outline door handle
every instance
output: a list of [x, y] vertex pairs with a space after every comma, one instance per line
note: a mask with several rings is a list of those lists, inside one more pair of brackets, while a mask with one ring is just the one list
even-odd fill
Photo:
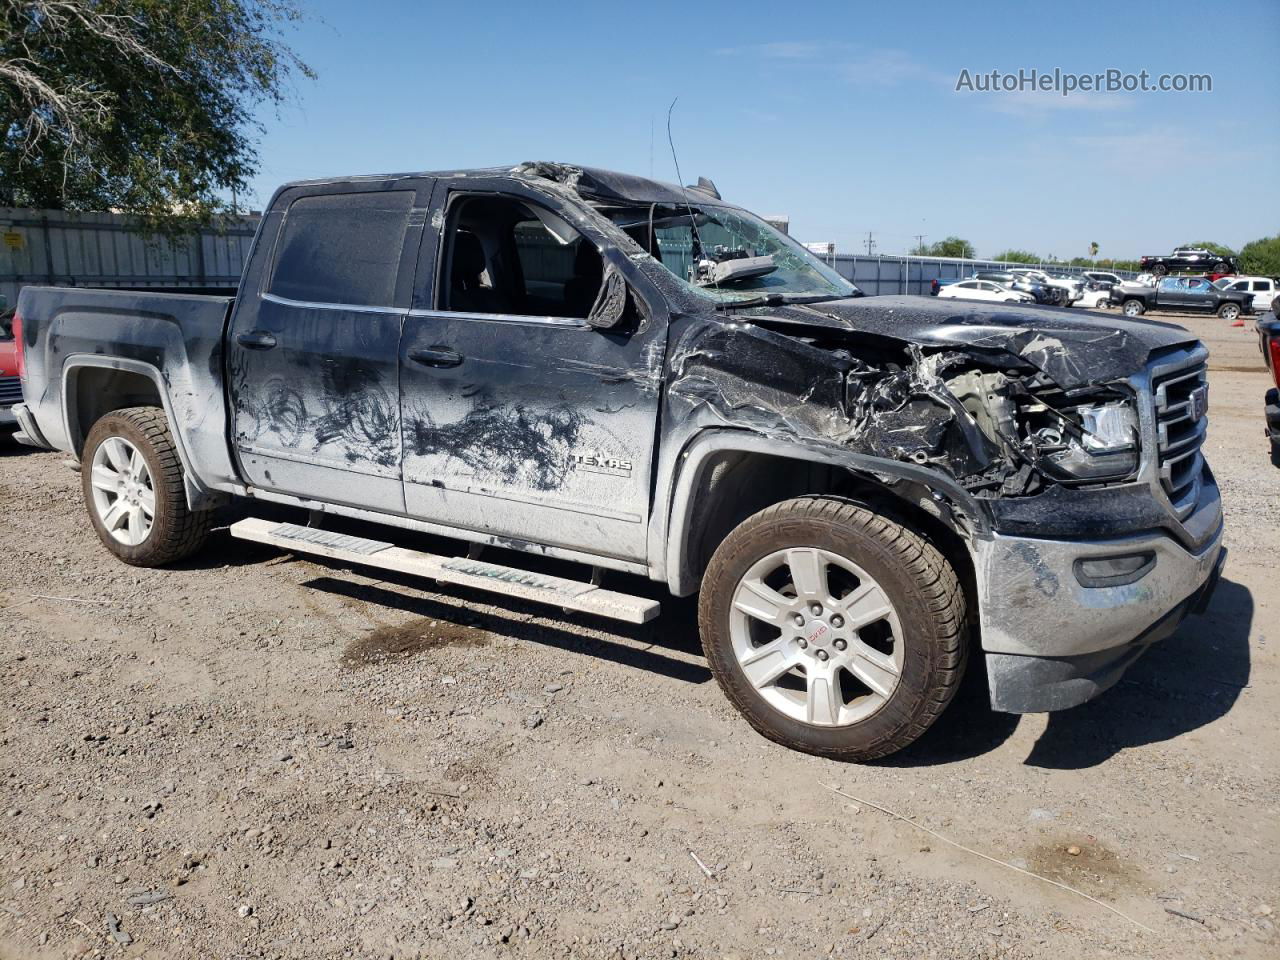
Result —
[[441, 347], [436, 347], [418, 350], [413, 350], [408, 353], [408, 359], [422, 365], [440, 368], [446, 368], [459, 366], [465, 360], [461, 354], [449, 348]]
[[247, 349], [266, 350], [274, 348], [277, 344], [276, 338], [271, 334], [264, 331], [252, 331], [245, 333], [239, 334], [236, 339], [239, 344]]

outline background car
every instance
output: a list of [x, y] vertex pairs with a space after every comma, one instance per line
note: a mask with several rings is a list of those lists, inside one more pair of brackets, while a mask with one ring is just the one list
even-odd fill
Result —
[[1084, 283], [1081, 279], [1073, 277], [1053, 277], [1040, 270], [1027, 268], [1012, 268], [1009, 272], [1045, 287], [1048, 291], [1052, 302], [1058, 305], [1067, 306], [1080, 299], [1084, 288]]
[[1086, 286], [1078, 303], [1085, 309], [1100, 309], [1109, 306], [1111, 301], [1111, 289], [1109, 285], [1105, 288], [1091, 280]]
[[1035, 302], [1043, 304], [1049, 304], [1054, 302], [1054, 295], [1047, 287], [1024, 276], [1008, 271], [977, 271], [970, 279], [982, 280], [995, 283], [1005, 288], [1030, 295]]
[[1233, 273], [1236, 269], [1234, 258], [1229, 255], [1218, 254], [1206, 249], [1196, 248], [1176, 248], [1171, 254], [1159, 256], [1141, 256], [1140, 265], [1144, 271], [1148, 270], [1156, 276], [1163, 276], [1171, 272], [1179, 271], [1186, 272], [1190, 271], [1223, 274]]
[[0, 297], [0, 430], [7, 430], [17, 423], [11, 409], [14, 404], [22, 401], [22, 393], [17, 364], [17, 344], [12, 332], [12, 321], [13, 311], [4, 309], [4, 299]]
[[1253, 300], [1252, 304], [1254, 311], [1263, 312], [1269, 309], [1270, 304], [1280, 291], [1280, 285], [1272, 278], [1253, 276], [1228, 276], [1215, 281], [1215, 285], [1220, 289], [1228, 291], [1246, 292], [1252, 294]]
[[1121, 277], [1117, 274], [1111, 272], [1101, 271], [1084, 271], [1082, 275], [1086, 280], [1094, 282], [1102, 289], [1110, 290], [1112, 286], [1118, 285], [1123, 282]]
[[975, 300], [1024, 303], [1035, 303], [1035, 298], [1030, 294], [1010, 289], [992, 281], [977, 279], [969, 279], [949, 284], [940, 288], [938, 294], [940, 298], [970, 299]]

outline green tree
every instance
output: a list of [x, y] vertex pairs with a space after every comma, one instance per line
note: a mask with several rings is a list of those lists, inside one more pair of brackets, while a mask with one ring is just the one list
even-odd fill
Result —
[[187, 218], [202, 221], [229, 208], [228, 195], [244, 189], [257, 167], [256, 137], [263, 131], [253, 111], [265, 102], [278, 106], [286, 97], [292, 75], [315, 76], [284, 42], [283, 33], [302, 16], [293, 0], [0, 0], [0, 183], [9, 203], [63, 209], [116, 210], [140, 215], [148, 227], [171, 227]]
[[1235, 252], [1229, 247], [1225, 245], [1210, 241], [1202, 241], [1198, 242], [1180, 244], [1179, 247], [1199, 249], [1207, 250], [1220, 256], [1233, 256]]
[[1089, 248], [1089, 256], [1092, 258], [1096, 258], [1100, 248], [1099, 244], [1095, 241], [1090, 243]]
[[927, 255], [936, 257], [975, 258], [975, 248], [970, 242], [957, 236], [949, 236], [944, 239], [929, 245]]
[[1040, 262], [1040, 258], [1035, 254], [1029, 251], [1014, 249], [1009, 249], [995, 255], [994, 260], [1002, 262], [1006, 262], [1030, 264], [1036, 264]]
[[1239, 265], [1242, 273], [1249, 275], [1280, 277], [1280, 235], [1258, 239], [1245, 244], [1241, 249], [1239, 255]]

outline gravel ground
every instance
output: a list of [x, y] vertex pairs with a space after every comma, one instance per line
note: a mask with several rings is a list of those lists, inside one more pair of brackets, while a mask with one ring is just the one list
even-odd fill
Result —
[[[136, 570], [116, 563], [97, 542], [64, 457], [0, 443], [0, 582], [0, 685], [0, 957], [45, 957], [826, 957], [1277, 957], [1280, 878], [1278, 687], [1275, 564], [1280, 538], [1280, 479], [1261, 434], [1261, 398], [1267, 382], [1252, 336], [1215, 320], [1189, 321], [1213, 346], [1211, 456], [1225, 496], [1231, 562], [1207, 616], [1189, 621], [1102, 699], [1065, 713], [1018, 718], [989, 712], [979, 670], [935, 728], [913, 747], [883, 763], [854, 767], [788, 752], [757, 737], [728, 707], [699, 656], [690, 603], [676, 602], [644, 629], [572, 617], [460, 590], [434, 591], [229, 540], [222, 532], [197, 560], [174, 570]], [[870, 806], [885, 805], [966, 846], [1079, 888], [1137, 921], [956, 848]]]

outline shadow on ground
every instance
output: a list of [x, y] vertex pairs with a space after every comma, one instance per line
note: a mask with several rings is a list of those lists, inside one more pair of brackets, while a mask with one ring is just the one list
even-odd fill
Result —
[[1098, 765], [1124, 749], [1169, 740], [1204, 726], [1226, 715], [1249, 683], [1251, 663], [1248, 643], [1254, 614], [1254, 600], [1244, 585], [1225, 579], [1218, 585], [1206, 614], [1186, 620], [1174, 635], [1150, 649], [1114, 688], [1088, 704], [1050, 716], [1046, 730], [1037, 741], [1026, 762], [1034, 766], [1055, 769], [1080, 769]]
[[[688, 683], [705, 683], [711, 679], [710, 671], [701, 663], [692, 663], [667, 653], [700, 653], [692, 618], [678, 602], [655, 621], [637, 626], [602, 620], [583, 614], [569, 615], [605, 625], [593, 627], [593, 634], [576, 631], [570, 622], [563, 625], [549, 624], [544, 617], [561, 615], [542, 606], [529, 605], [500, 594], [480, 593], [452, 586], [432, 588], [450, 591], [447, 598], [413, 596], [378, 585], [366, 585], [323, 575], [303, 583], [305, 587], [415, 615], [421, 619], [496, 634], [590, 656]], [[378, 571], [387, 584], [399, 582], [418, 590], [423, 586], [421, 580], [399, 577]], [[600, 631], [618, 635], [618, 642], [599, 636]], [[505, 608], [495, 611], [494, 604]]]

